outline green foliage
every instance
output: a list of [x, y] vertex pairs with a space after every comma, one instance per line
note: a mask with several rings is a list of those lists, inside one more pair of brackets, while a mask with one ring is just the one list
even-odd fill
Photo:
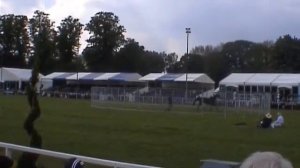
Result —
[[0, 45], [2, 46], [2, 50], [0, 53], [1, 66], [12, 67], [16, 67], [23, 68], [27, 65], [25, 61], [28, 56], [29, 52], [29, 37], [27, 29], [27, 26], [28, 20], [26, 16], [9, 14], [11, 15], [0, 15]]
[[141, 65], [141, 62], [143, 58], [144, 52], [144, 47], [139, 45], [140, 44], [133, 39], [127, 39], [126, 43], [115, 56], [115, 65], [116, 71], [125, 72], [139, 72], [139, 71], [143, 65]]
[[[171, 112], [163, 111], [167, 106], [132, 104], [105, 104], [102, 109], [90, 108], [90, 101], [47, 98], [41, 98], [40, 103], [43, 108], [43, 114], [36, 124], [43, 137], [43, 145], [44, 149], [89, 156], [106, 159], [172, 168], [199, 167], [201, 159], [206, 159], [210, 158], [224, 160], [241, 161], [251, 153], [257, 151], [275, 151], [280, 153], [291, 161], [295, 167], [300, 167], [299, 155], [300, 127], [299, 119], [300, 115], [299, 111], [282, 111], [286, 121], [285, 128], [261, 130], [256, 128], [256, 123], [263, 115], [237, 112], [229, 112], [225, 120], [223, 108], [215, 112], [209, 111], [196, 112], [194, 106], [186, 106], [182, 107], [175, 105]], [[24, 145], [28, 143], [27, 137], [21, 127], [23, 120], [27, 113], [23, 110], [28, 108], [25, 96], [0, 96], [0, 115], [1, 119], [0, 126], [0, 141]], [[45, 167], [51, 167], [53, 161], [48, 159], [48, 164], [44, 163]], [[240, 122], [246, 122], [245, 126], [234, 126]]]
[[90, 71], [109, 71], [113, 69], [113, 58], [115, 53], [125, 41], [124, 36], [125, 28], [121, 25], [119, 25], [119, 17], [110, 12], [98, 12], [93, 16], [88, 24], [86, 24], [85, 30], [89, 31], [90, 36], [88, 40], [87, 39], [88, 45], [84, 50], [83, 53], [87, 66]]
[[167, 71], [171, 70], [171, 69], [176, 63], [178, 59], [178, 55], [175, 53], [171, 53], [169, 54], [163, 53], [164, 62], [165, 64], [165, 68]]
[[54, 28], [54, 22], [52, 22], [49, 18], [49, 14], [47, 14], [41, 11], [35, 11], [34, 14], [33, 18], [30, 19], [30, 23], [29, 25], [31, 38], [33, 46], [33, 56], [31, 57], [30, 58], [29, 62], [31, 66], [33, 66], [34, 58], [41, 58], [40, 63], [40, 72], [44, 74], [48, 74], [51, 72], [55, 71], [56, 62], [55, 57], [56, 43], [55, 38], [56, 40], [56, 32]]
[[159, 73], [164, 71], [164, 65], [163, 53], [159, 53], [154, 51], [146, 51], [142, 59], [141, 60], [140, 66], [142, 66], [140, 72], [141, 75], [145, 75], [149, 73]]
[[82, 33], [82, 29], [83, 25], [78, 21], [80, 20], [72, 17], [72, 16], [68, 16], [70, 17], [65, 18], [58, 27], [57, 43], [58, 55], [58, 59], [59, 67], [55, 70], [64, 71], [73, 71], [80, 69], [77, 65], [77, 60], [80, 44], [80, 37]]
[[293, 39], [290, 35], [286, 35], [282, 37], [281, 37], [276, 41], [274, 49], [273, 68], [277, 71], [282, 72], [299, 73], [300, 71], [300, 63], [299, 65], [300, 59], [300, 40], [295, 37]]
[[138, 42], [137, 42], [133, 39], [127, 39], [126, 43], [115, 56], [115, 71], [128, 72], [135, 72], [139, 73], [143, 75], [153, 72], [162, 72], [164, 69], [164, 53], [160, 53], [148, 51], [145, 51], [143, 46], [140, 46]]

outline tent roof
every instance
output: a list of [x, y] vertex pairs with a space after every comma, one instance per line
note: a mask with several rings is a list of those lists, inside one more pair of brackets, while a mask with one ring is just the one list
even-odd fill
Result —
[[65, 73], [63, 72], [54, 72], [52, 73], [47, 75], [42, 78], [43, 79], [52, 79], [61, 75]]
[[214, 84], [214, 81], [209, 77], [206, 74], [202, 73], [188, 73], [187, 76], [187, 80], [186, 78], [186, 74], [178, 73], [151, 73], [147, 75], [139, 79], [139, 80], [144, 81], [170, 81], [181, 82], [185, 82], [186, 80], [190, 82], [206, 83], [210, 83]]
[[57, 76], [52, 79], [55, 80], [67, 80], [67, 78], [75, 74], [73, 73], [64, 73], [62, 74]]
[[284, 87], [285, 86], [298, 86], [300, 83], [300, 74], [282, 74], [272, 82], [272, 85], [280, 86]]
[[66, 77], [67, 80], [77, 80], [78, 78], [78, 80], [92, 73], [82, 72], [78, 72], [80, 73], [76, 73], [70, 76]]
[[256, 73], [258, 74], [254, 74], [251, 78], [246, 81], [245, 82], [246, 85], [271, 85], [271, 84], [274, 80], [280, 76], [280, 74], [276, 74], [270, 73], [271, 74], [265, 73]]
[[89, 74], [80, 78], [79, 80], [93, 80], [99, 76], [100, 76], [104, 73], [89, 73]]
[[186, 77], [186, 74], [184, 74], [174, 80], [175, 81], [181, 81], [183, 82], [187, 80], [187, 81], [192, 82], [207, 83], [215, 84], [213, 83], [215, 83], [210, 77], [203, 73], [188, 73]]
[[285, 87], [298, 86], [300, 83], [300, 74], [289, 74], [269, 73], [233, 73], [228, 76], [222, 80], [220, 81], [220, 85], [230, 86], [234, 86], [236, 87], [240, 85], [257, 85], [255, 86], [265, 85], [263, 86], [270, 85], [280, 87], [280, 86]]
[[74, 73], [60, 72], [54, 72], [44, 77], [43, 79], [58, 80], [94, 80], [103, 81], [107, 80], [116, 81], [138, 81], [139, 78], [141, 78], [141, 75], [137, 73], [101, 73], [83, 72]]
[[137, 73], [120, 73], [116, 75], [111, 77], [110, 79], [109, 77], [109, 80], [118, 81], [138, 81], [139, 78], [141, 78], [141, 75]]
[[[0, 75], [2, 75], [1, 78], [1, 82], [8, 81], [28, 81], [30, 78], [32, 74], [32, 70], [30, 69], [11, 68], [7, 68], [3, 67], [1, 69], [1, 73]], [[41, 78], [44, 76], [41, 74], [39, 74], [39, 77]]]
[[220, 81], [220, 85], [230, 86], [234, 86], [237, 87], [239, 85], [245, 85], [243, 84], [253, 76], [256, 74], [253, 73], [233, 73], [231, 74]]
[[183, 75], [183, 74], [172, 73], [168, 73], [164, 75], [157, 79], [159, 81], [173, 81]]
[[99, 76], [93, 79], [96, 80], [107, 80], [121, 73], [104, 73]]
[[164, 73], [151, 73], [145, 76], [140, 78], [139, 80], [142, 81], [154, 81], [161, 77], [162, 76], [166, 74]]

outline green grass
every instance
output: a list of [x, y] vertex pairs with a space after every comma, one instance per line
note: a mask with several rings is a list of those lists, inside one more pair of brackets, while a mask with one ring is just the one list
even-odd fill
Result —
[[[291, 161], [295, 167], [300, 167], [300, 125], [299, 121], [300, 111], [283, 111], [287, 123], [284, 128], [263, 130], [256, 128], [256, 123], [261, 116], [257, 114], [243, 114], [239, 112], [229, 112], [225, 120], [222, 108], [211, 113], [207, 111], [196, 112], [194, 107], [175, 106], [171, 112], [165, 111], [165, 106], [160, 106], [116, 104], [104, 104], [99, 108], [91, 108], [89, 100], [73, 100], [49, 98], [40, 98], [42, 113], [41, 117], [36, 121], [36, 126], [43, 138], [43, 148], [51, 150], [94, 157], [98, 158], [171, 168], [192, 168], [199, 167], [201, 159], [215, 159], [237, 161], [241, 161], [251, 153], [257, 151], [275, 151], [280, 153]], [[29, 139], [22, 127], [23, 122], [30, 110], [25, 96], [6, 96], [0, 95], [0, 141], [28, 146]], [[239, 122], [246, 122], [246, 126], [234, 126]], [[52, 163], [44, 163], [48, 168]], [[138, 110], [131, 110], [134, 106]], [[47, 162], [47, 158], [41, 161]]]

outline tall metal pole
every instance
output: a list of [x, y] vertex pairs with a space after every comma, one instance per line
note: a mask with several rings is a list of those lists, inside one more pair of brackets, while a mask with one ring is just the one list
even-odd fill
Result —
[[3, 62], [4, 58], [4, 54], [1, 54], [5, 52], [2, 52], [4, 47], [0, 44], [0, 48], [1, 60], [1, 80], [0, 80], [2, 92], [4, 90], [3, 87], [4, 89], [2, 78], [3, 80], [2, 74], [3, 76], [3, 67], [4, 63]]
[[76, 101], [78, 98], [78, 94], [79, 90], [78, 92], [79, 88], [79, 84], [78, 73], [78, 67], [76, 67], [77, 69], [77, 75], [76, 82], [77, 86], [76, 93]]
[[187, 40], [187, 52], [185, 53], [187, 53], [186, 57], [187, 55], [186, 64], [186, 76], [185, 91], [185, 100], [187, 103], [188, 95], [188, 64], [189, 58], [188, 49], [189, 51], [188, 47], [189, 35], [191, 32], [191, 28], [186, 28]]

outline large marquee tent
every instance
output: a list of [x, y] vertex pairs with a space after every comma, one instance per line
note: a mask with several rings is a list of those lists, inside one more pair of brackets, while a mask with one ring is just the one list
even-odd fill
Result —
[[157, 83], [161, 85], [161, 87], [165, 88], [177, 86], [185, 87], [186, 83], [191, 88], [203, 88], [203, 90], [205, 90], [214, 89], [215, 85], [215, 82], [207, 75], [203, 73], [187, 73], [189, 74], [183, 73], [151, 73], [139, 79], [141, 81], [147, 82], [149, 84], [148, 85], [152, 83]]
[[270, 93], [276, 96], [277, 99], [281, 99], [281, 97], [284, 99], [294, 98], [292, 99], [300, 101], [300, 74], [273, 73], [233, 73], [221, 80], [219, 84], [220, 88], [220, 91], [235, 91], [247, 93]]
[[300, 84], [300, 74], [291, 74], [271, 73], [233, 73], [228, 76], [222, 80], [220, 81], [219, 85], [222, 86], [228, 87], [229, 86], [235, 87], [244, 86], [263, 86], [268, 87], [272, 86], [277, 87], [282, 87], [287, 88], [298, 87]]
[[59, 84], [65, 84], [69, 85], [76, 84], [88, 84], [93, 85], [100, 84], [104, 85], [119, 84], [121, 85], [127, 83], [135, 83], [133, 82], [141, 83], [138, 79], [142, 77], [140, 74], [136, 73], [126, 73], [118, 72], [104, 73], [84, 72], [76, 72], [72, 73], [68, 72], [54, 72], [48, 75], [47, 75], [42, 78], [42, 82], [48, 82], [46, 83], [52, 82], [52, 85]]
[[[32, 70], [30, 69], [11, 68], [10, 68], [2, 67], [0, 73], [0, 81], [2, 85], [3, 83], [4, 88], [7, 89], [17, 90], [24, 89], [25, 85], [29, 80], [31, 76]], [[39, 74], [39, 77], [40, 79], [44, 76], [41, 74]]]

